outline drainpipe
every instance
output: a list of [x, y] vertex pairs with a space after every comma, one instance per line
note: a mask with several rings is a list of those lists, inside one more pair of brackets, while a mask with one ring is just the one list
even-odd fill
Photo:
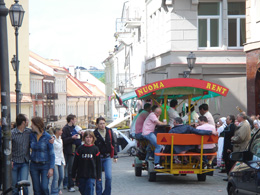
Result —
[[86, 100], [84, 102], [84, 119], [86, 119], [86, 111], [85, 104], [88, 99], [87, 97]]
[[76, 114], [77, 118], [79, 118], [78, 113], [78, 105], [80, 98], [78, 98], [78, 101], [76, 103], [76, 110], [77, 116]]

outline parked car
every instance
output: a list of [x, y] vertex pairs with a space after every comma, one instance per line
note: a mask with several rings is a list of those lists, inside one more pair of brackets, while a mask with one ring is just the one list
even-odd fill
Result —
[[248, 194], [260, 194], [260, 130], [258, 130], [251, 139], [248, 146], [246, 151], [240, 152], [233, 152], [230, 156], [231, 160], [237, 161], [230, 172], [228, 180], [227, 191], [228, 191], [228, 195], [243, 194], [243, 195]]

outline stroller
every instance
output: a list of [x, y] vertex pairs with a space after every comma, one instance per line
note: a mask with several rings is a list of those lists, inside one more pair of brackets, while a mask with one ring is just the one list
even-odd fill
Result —
[[113, 128], [114, 133], [116, 134], [117, 140], [118, 153], [124, 154], [122, 153], [127, 153], [131, 156], [135, 156], [137, 152], [137, 150], [136, 145], [137, 147], [136, 140], [131, 138], [130, 137], [130, 129], [118, 130], [115, 128]]

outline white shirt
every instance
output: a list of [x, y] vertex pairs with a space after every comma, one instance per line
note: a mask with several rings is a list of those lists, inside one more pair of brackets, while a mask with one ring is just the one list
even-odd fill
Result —
[[215, 128], [215, 124], [214, 119], [212, 115], [208, 110], [204, 115], [208, 120], [208, 123], [214, 126]]
[[[180, 117], [178, 113], [174, 108], [170, 107], [168, 110], [169, 124], [171, 128], [175, 126], [174, 125], [173, 123], [175, 118]], [[188, 116], [186, 114], [183, 118], [182, 116], [182, 120], [184, 121], [188, 120]]]
[[55, 138], [53, 146], [54, 147], [55, 159], [55, 165], [63, 165], [61, 164], [65, 165], [65, 160], [63, 152], [63, 142], [60, 135], [59, 139], [58, 137], [57, 139], [55, 135], [54, 136]]

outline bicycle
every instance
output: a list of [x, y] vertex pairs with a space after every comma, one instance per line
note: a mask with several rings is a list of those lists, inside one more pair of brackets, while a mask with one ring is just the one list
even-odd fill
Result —
[[[19, 194], [19, 195], [23, 195], [23, 187], [27, 187], [30, 186], [30, 182], [26, 180], [22, 180], [22, 181], [17, 182], [15, 186], [16, 189], [17, 187]], [[1, 195], [5, 195], [12, 191], [13, 189], [13, 187], [11, 187], [9, 188], [2, 193]]]

